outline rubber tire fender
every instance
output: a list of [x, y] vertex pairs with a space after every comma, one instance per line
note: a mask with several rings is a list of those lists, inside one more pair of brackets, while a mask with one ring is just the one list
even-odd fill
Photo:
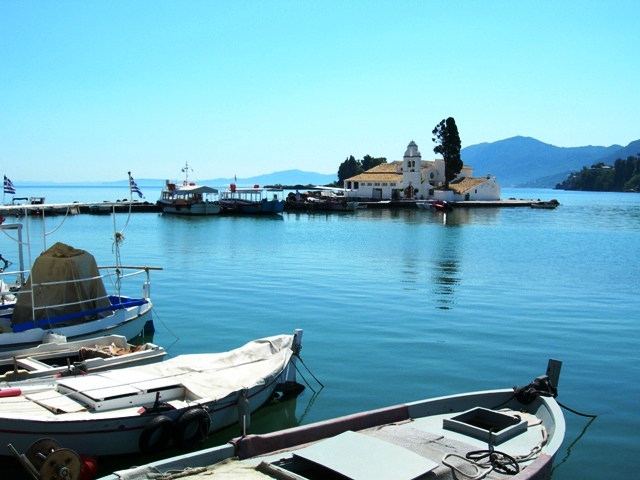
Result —
[[141, 452], [146, 453], [152, 453], [157, 452], [165, 448], [171, 439], [174, 429], [174, 422], [168, 417], [164, 415], [160, 415], [153, 418], [143, 429], [139, 439], [138, 445]]
[[208, 437], [211, 421], [208, 413], [203, 408], [191, 408], [183, 413], [177, 422], [173, 434], [173, 442], [175, 446], [184, 449], [190, 449], [202, 443]]

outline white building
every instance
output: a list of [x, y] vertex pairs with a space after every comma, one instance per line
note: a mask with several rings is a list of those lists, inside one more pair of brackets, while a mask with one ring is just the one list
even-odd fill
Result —
[[379, 165], [361, 174], [344, 180], [345, 196], [352, 197], [382, 199], [410, 199], [415, 200], [438, 199], [451, 201], [478, 200], [500, 200], [500, 187], [495, 178], [489, 175], [481, 178], [473, 178], [473, 169], [465, 165], [454, 180], [450, 182], [448, 191], [441, 190], [444, 184], [444, 162], [441, 158], [430, 162], [422, 160], [420, 152], [415, 142], [411, 141], [406, 149], [403, 160]]

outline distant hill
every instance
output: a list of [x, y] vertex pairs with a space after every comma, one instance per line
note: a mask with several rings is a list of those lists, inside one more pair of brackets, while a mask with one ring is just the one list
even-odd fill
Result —
[[[571, 173], [601, 162], [610, 166], [619, 158], [625, 160], [630, 156], [640, 155], [640, 140], [636, 140], [625, 147], [614, 145], [608, 147], [600, 146], [589, 146], [565, 148], [547, 144], [530, 137], [517, 136], [491, 143], [483, 143], [466, 147], [461, 150], [461, 156], [464, 164], [474, 168], [474, 177], [480, 177], [490, 174], [496, 176], [498, 183], [503, 187], [521, 187], [552, 188], [566, 180]], [[198, 183], [222, 188], [234, 182], [239, 186], [260, 185], [327, 185], [337, 180], [337, 174], [323, 174], [292, 169], [248, 178], [219, 178], [202, 180], [198, 178]], [[111, 186], [127, 185], [127, 178], [112, 182], [92, 182], [60, 183], [54, 185]], [[140, 187], [160, 188], [164, 183], [164, 179], [135, 178]], [[43, 185], [42, 182], [22, 181], [21, 185]], [[335, 169], [337, 173], [340, 163], [336, 161]]]
[[[628, 157], [640, 155], [640, 140], [637, 140], [624, 147], [613, 153], [600, 159], [599, 161], [607, 165], [613, 165], [617, 159], [627, 160]], [[592, 165], [583, 165], [589, 167]]]
[[584, 166], [590, 166], [609, 157], [618, 158], [618, 152], [624, 149], [619, 145], [613, 145], [608, 147], [598, 146], [590, 146], [566, 148], [553, 146], [529, 137], [519, 136], [491, 143], [484, 143], [463, 148], [461, 154], [464, 164], [474, 168], [474, 176], [480, 177], [490, 173], [495, 176], [502, 187], [525, 187], [551, 188], [565, 179], [571, 172], [579, 170]]
[[[216, 187], [225, 187], [232, 183], [236, 183], [239, 186], [252, 186], [256, 184], [261, 186], [278, 184], [283, 185], [325, 185], [337, 181], [337, 174], [323, 174], [292, 169], [268, 174], [245, 178], [224, 178], [197, 180], [198, 184]], [[67, 186], [113, 186], [128, 185], [128, 179], [107, 182], [84, 182], [60, 183], [21, 181], [19, 185], [26, 186], [54, 185]], [[157, 187], [159, 190], [164, 184], [166, 179], [136, 178], [136, 183], [142, 187]], [[180, 180], [175, 178], [171, 180]]]
[[[223, 178], [201, 181], [199, 183], [217, 186], [235, 183], [239, 186], [246, 185], [272, 185], [276, 184], [285, 185], [325, 185], [337, 181], [337, 174], [323, 174], [292, 169], [253, 177], [243, 178]], [[336, 173], [337, 171], [339, 165], [336, 165]]]

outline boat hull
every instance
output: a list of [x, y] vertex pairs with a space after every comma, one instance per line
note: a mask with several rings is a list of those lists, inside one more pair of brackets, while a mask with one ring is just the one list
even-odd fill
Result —
[[[205, 431], [201, 442], [208, 434], [242, 421], [237, 432], [242, 433], [242, 425], [248, 426], [251, 413], [269, 401], [277, 390], [295, 381], [295, 352], [301, 345], [302, 331], [298, 330], [294, 335], [281, 335], [253, 341], [240, 348], [225, 353], [184, 355], [151, 365], [91, 374], [79, 377], [57, 379], [20, 386], [20, 390], [0, 391], [0, 443], [11, 444], [15, 450], [24, 452], [39, 438], [48, 437], [79, 454], [109, 456], [141, 452], [150, 453], [159, 451], [171, 443], [182, 448], [189, 439], [183, 436], [194, 429], [186, 428], [197, 417], [197, 432]], [[150, 443], [161, 426], [169, 429], [171, 436], [159, 445]], [[0, 455], [9, 456], [13, 452], [0, 449]]]
[[[561, 445], [565, 434], [565, 424], [561, 409], [555, 399], [550, 397], [538, 397], [526, 406], [516, 400], [512, 389], [477, 392], [434, 398], [346, 416], [262, 435], [249, 435], [233, 439], [229, 444], [155, 462], [144, 467], [137, 467], [136, 471], [177, 472], [190, 468], [207, 467], [207, 474], [215, 476], [218, 472], [226, 478], [254, 478], [234, 476], [236, 470], [245, 475], [248, 469], [273, 472], [280, 478], [326, 478], [328, 470], [324, 463], [339, 467], [331, 471], [358, 471], [347, 478], [424, 478], [459, 478], [450, 467], [455, 461], [450, 452], [455, 452], [464, 465], [464, 451], [488, 451], [487, 442], [467, 430], [453, 431], [445, 427], [445, 421], [459, 418], [471, 409], [482, 408], [493, 411], [498, 406], [524, 418], [510, 417], [521, 425], [526, 429], [496, 443], [495, 449], [515, 456], [532, 452], [531, 458], [520, 459], [519, 472], [510, 478], [517, 480], [544, 480], [550, 477], [553, 460]], [[360, 449], [358, 441], [366, 445], [371, 444], [382, 450], [369, 451]], [[314, 463], [312, 449], [322, 452], [321, 461]], [[109, 475], [100, 480], [116, 480], [119, 476]], [[244, 470], [228, 463], [242, 462]], [[505, 478], [502, 474], [490, 475], [484, 478]], [[340, 438], [349, 438], [348, 443], [339, 443]], [[547, 434], [546, 444], [542, 441], [545, 429]], [[466, 472], [474, 470], [467, 462]], [[340, 444], [342, 449], [328, 447]], [[490, 428], [485, 434], [492, 435]]]
[[103, 318], [75, 325], [44, 328], [33, 328], [18, 332], [12, 332], [9, 326], [9, 318], [0, 319], [6, 326], [2, 327], [5, 333], [0, 334], [0, 353], [13, 349], [34, 347], [42, 343], [46, 334], [53, 333], [66, 337], [68, 341], [88, 339], [98, 336], [111, 335], [120, 335], [130, 340], [136, 337], [142, 333], [147, 322], [152, 320], [152, 302], [148, 299], [142, 299], [141, 304], [117, 310], [112, 314]]
[[[48, 420], [40, 421], [4, 418], [0, 420], [0, 437], [4, 444], [11, 443], [17, 451], [25, 451], [36, 441], [44, 437], [53, 438], [63, 446], [72, 450], [81, 455], [110, 456], [140, 452], [140, 440], [144, 430], [151, 421], [161, 415], [170, 418], [175, 426], [186, 411], [198, 407], [194, 406], [176, 409], [165, 412], [147, 415], [138, 415], [138, 405], [126, 412], [119, 411], [117, 417], [106, 413], [88, 419], [84, 416], [59, 422]], [[238, 422], [238, 403], [240, 392], [229, 397], [216, 401], [206, 402], [201, 405], [209, 412], [210, 426], [209, 434]], [[250, 390], [247, 395], [251, 406], [249, 412], [253, 412], [263, 405], [272, 397], [277, 385], [275, 381], [268, 385]], [[5, 449], [0, 449], [0, 456], [8, 456], [12, 454]]]
[[284, 211], [285, 204], [281, 201], [266, 200], [261, 202], [251, 202], [235, 201], [223, 201], [222, 205], [225, 213], [233, 213], [254, 215], [267, 214], [278, 214]]
[[209, 202], [186, 204], [176, 205], [178, 204], [170, 204], [159, 202], [162, 208], [163, 213], [179, 215], [193, 216], [216, 215], [220, 213], [222, 209], [221, 205], [217, 203]]

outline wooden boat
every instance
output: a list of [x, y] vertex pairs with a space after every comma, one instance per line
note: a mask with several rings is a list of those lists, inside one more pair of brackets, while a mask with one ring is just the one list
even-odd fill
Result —
[[332, 478], [396, 480], [421, 478], [430, 479], [508, 478], [528, 480], [549, 478], [553, 459], [561, 445], [565, 434], [564, 416], [554, 396], [557, 392], [554, 386], [559, 374], [559, 362], [550, 361], [549, 376], [539, 377], [528, 386], [518, 389], [492, 390], [429, 399], [361, 413], [263, 435], [249, 435], [235, 439], [225, 445], [179, 456], [108, 475], [100, 480], [126, 480], [136, 478], [149, 478], [171, 470], [175, 478], [189, 469], [189, 480], [216, 478], [235, 479], [327, 479]]
[[221, 213], [234, 214], [250, 214], [254, 215], [265, 214], [278, 214], [284, 211], [285, 202], [283, 198], [283, 190], [278, 188], [262, 188], [257, 185], [251, 188], [237, 188], [235, 184], [230, 184], [229, 189], [222, 192], [220, 199], [220, 203], [223, 209]]
[[189, 182], [188, 175], [189, 168], [188, 161], [182, 171], [186, 174], [181, 186], [167, 180], [157, 203], [162, 209], [163, 213], [185, 215], [214, 215], [221, 213], [222, 207], [217, 200], [218, 190], [212, 187], [197, 185], [193, 182]]
[[[15, 256], [9, 265], [15, 264], [15, 268], [0, 268], [0, 352], [35, 346], [42, 343], [48, 331], [60, 335], [71, 341], [87, 339], [102, 335], [121, 335], [130, 340], [142, 333], [147, 324], [152, 325], [150, 291], [150, 271], [162, 269], [157, 267], [117, 265], [98, 267], [94, 257], [90, 253], [59, 242], [43, 251], [30, 269], [24, 268], [25, 248], [30, 259], [31, 239], [23, 237], [23, 224], [5, 222], [0, 228], [16, 245]], [[122, 292], [134, 281], [139, 281], [141, 274], [145, 277], [140, 297], [125, 296]], [[107, 291], [105, 284], [110, 285], [111, 291]], [[120, 243], [114, 242], [118, 250]]]
[[86, 340], [70, 342], [56, 334], [47, 334], [44, 340], [50, 340], [35, 347], [4, 352], [0, 362], [0, 394], [8, 389], [32, 385], [34, 380], [50, 379], [56, 376], [68, 376], [148, 364], [162, 361], [167, 352], [161, 347], [152, 343], [145, 343], [141, 345], [133, 345], [128, 343], [125, 337], [118, 335], [109, 335]]
[[[23, 388], [13, 396], [0, 397], [0, 444], [11, 444], [16, 451], [23, 452], [43, 437], [50, 438], [79, 454], [98, 456], [160, 451], [172, 442], [174, 446], [187, 449], [197, 446], [212, 432], [241, 421], [248, 425], [251, 413], [271, 399], [275, 392], [297, 386], [295, 365], [302, 339], [302, 329], [292, 335], [279, 335], [256, 340], [229, 352], [183, 355], [153, 364], [90, 374], [71, 378], [59, 378], [49, 384]], [[0, 449], [0, 455], [13, 455], [9, 449]]]

